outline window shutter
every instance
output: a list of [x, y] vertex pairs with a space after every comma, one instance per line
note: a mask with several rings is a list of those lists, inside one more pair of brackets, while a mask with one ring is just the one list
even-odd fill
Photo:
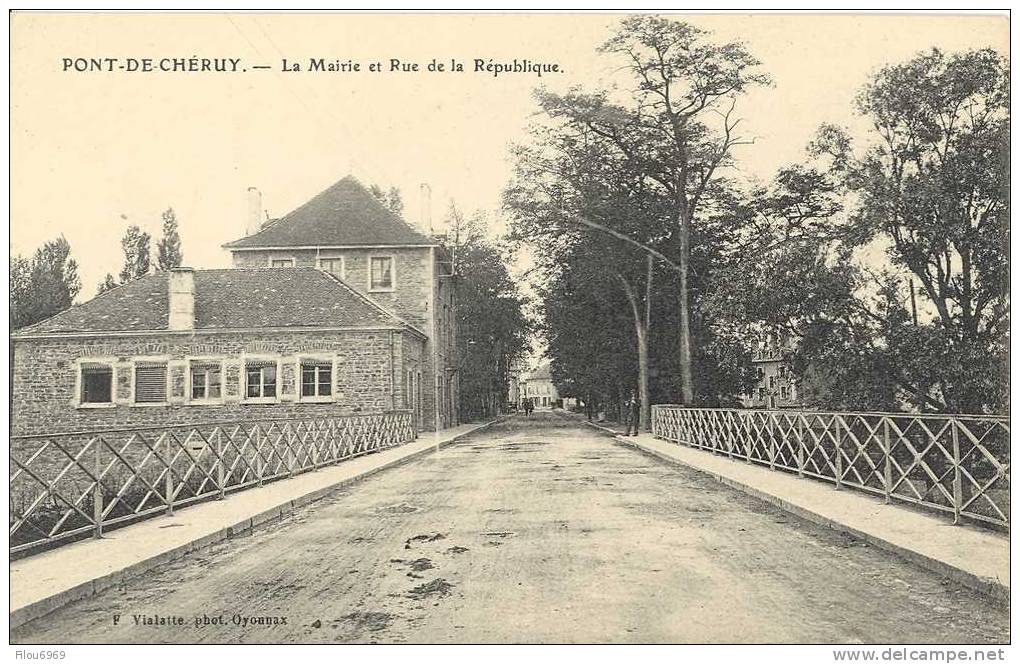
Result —
[[167, 364], [137, 364], [135, 370], [135, 401], [141, 403], [161, 403], [166, 401], [167, 391], [166, 381], [167, 369]]

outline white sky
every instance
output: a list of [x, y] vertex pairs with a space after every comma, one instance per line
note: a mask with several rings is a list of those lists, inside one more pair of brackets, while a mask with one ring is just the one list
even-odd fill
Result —
[[[132, 222], [158, 237], [161, 211], [172, 204], [179, 220], [186, 264], [198, 267], [226, 267], [230, 259], [219, 245], [243, 235], [246, 187], [257, 186], [272, 217], [284, 214], [350, 172], [367, 184], [396, 185], [403, 191], [409, 220], [419, 217], [419, 183], [428, 182], [433, 190], [432, 217], [441, 220], [452, 197], [466, 213], [479, 208], [497, 216], [501, 191], [510, 176], [507, 145], [520, 139], [535, 106], [531, 95], [538, 82], [554, 90], [610, 79], [618, 62], [594, 52], [620, 18], [612, 15], [204, 15], [20, 14], [12, 19], [11, 251], [26, 254], [62, 232], [69, 240], [83, 280], [82, 300], [91, 297], [105, 272], [118, 273], [122, 259], [118, 240]], [[852, 113], [852, 97], [874, 69], [935, 45], [948, 50], [991, 46], [1008, 54], [1008, 19], [1002, 16], [728, 14], [680, 17], [715, 33], [719, 40], [742, 39], [776, 83], [743, 99], [738, 107], [757, 143], [740, 149], [737, 157], [746, 176], [768, 179], [778, 167], [796, 160], [820, 122], [833, 122], [863, 129]], [[559, 63], [566, 73], [537, 79], [529, 75], [489, 76], [471, 73], [280, 73], [283, 58], [305, 64], [310, 57], [384, 62], [393, 57], [421, 62], [459, 58], [470, 70], [472, 58], [520, 58]], [[62, 57], [237, 57], [246, 65], [269, 64], [275, 69], [235, 74], [132, 73], [62, 73]]]

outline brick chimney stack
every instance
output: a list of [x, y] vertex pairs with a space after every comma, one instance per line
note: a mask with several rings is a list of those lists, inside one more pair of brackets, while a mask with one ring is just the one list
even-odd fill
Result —
[[187, 267], [179, 267], [169, 270], [169, 311], [168, 326], [169, 330], [193, 330], [195, 326], [195, 272], [193, 268]]
[[261, 228], [263, 223], [263, 214], [262, 199], [260, 190], [255, 187], [248, 187], [247, 192], [247, 205], [248, 209], [245, 227], [245, 237], [256, 234]]

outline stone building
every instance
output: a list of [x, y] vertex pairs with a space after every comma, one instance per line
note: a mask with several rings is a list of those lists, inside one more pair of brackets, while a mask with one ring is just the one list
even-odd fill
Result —
[[140, 278], [13, 334], [12, 434], [25, 434], [232, 420], [327, 416], [409, 409], [423, 420], [418, 388], [427, 341], [425, 333], [327, 272], [306, 267], [285, 271], [265, 269], [196, 270], [180, 268]]
[[769, 337], [752, 349], [752, 364], [757, 381], [750, 394], [744, 395], [742, 400], [745, 407], [770, 409], [789, 408], [799, 408], [801, 404], [799, 399], [796, 381], [792, 369], [791, 355], [793, 350], [788, 342]]
[[262, 207], [257, 190], [249, 190], [249, 214], [245, 237], [224, 245], [237, 268], [316, 268], [333, 274], [357, 292], [425, 333], [425, 347], [413, 387], [413, 402], [420, 403], [422, 428], [444, 428], [457, 424], [459, 399], [456, 348], [456, 302], [454, 265], [436, 238], [412, 227], [389, 210], [353, 177], [348, 176], [281, 218], [262, 223]]
[[523, 378], [523, 397], [531, 399], [536, 408], [546, 408], [553, 407], [559, 399], [558, 393], [551, 377], [551, 366], [549, 362], [542, 362], [537, 369]]

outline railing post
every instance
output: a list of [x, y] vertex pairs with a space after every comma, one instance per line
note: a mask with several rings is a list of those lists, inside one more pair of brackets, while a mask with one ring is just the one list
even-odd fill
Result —
[[294, 465], [295, 460], [293, 447], [294, 443], [294, 439], [290, 423], [287, 424], [286, 445], [286, 463], [289, 477], [293, 477], [294, 473]]
[[776, 431], [777, 427], [775, 413], [773, 412], [769, 412], [768, 438], [769, 442], [769, 466], [770, 470], [775, 470], [776, 446]]
[[745, 463], [751, 463], [751, 431], [750, 420], [753, 418], [747, 414], [742, 414], [742, 418], [744, 421], [744, 441]]
[[892, 489], [892, 470], [890, 429], [888, 417], [883, 417], [883, 443], [884, 465], [884, 475], [883, 479], [884, 489], [884, 500], [887, 504], [891, 501]]
[[841, 419], [839, 415], [833, 415], [835, 430], [834, 440], [835, 442], [835, 489], [839, 491], [842, 487], [842, 477], [843, 477], [841, 448], [842, 438], [842, 432], [840, 427]]
[[93, 515], [95, 526], [93, 537], [97, 539], [101, 538], [103, 533], [103, 497], [100, 479], [102, 470], [102, 459], [101, 454], [102, 436], [96, 436], [93, 440], [95, 446], [94, 453], [94, 469], [95, 483], [93, 497]]
[[167, 515], [172, 516], [174, 513], [174, 493], [172, 473], [173, 454], [171, 447], [171, 436], [165, 434], [166, 460], [166, 465], [165, 488], [167, 507]]
[[261, 442], [260, 439], [260, 429], [257, 423], [255, 424], [252, 431], [255, 441], [255, 447], [257, 458], [257, 470], [258, 486], [262, 487], [264, 483], [265, 465], [265, 460], [263, 455]]
[[726, 411], [723, 416], [728, 424], [726, 428], [727, 451], [727, 455], [730, 460], [733, 460], [734, 435], [734, 412]]
[[223, 432], [219, 429], [215, 429], [216, 443], [216, 448], [218, 464], [217, 478], [219, 491], [219, 499], [225, 499], [225, 462], [224, 457], [225, 451], [225, 447], [223, 443]]
[[797, 426], [797, 473], [799, 478], [804, 478], [805, 460], [804, 423], [804, 417], [802, 413], [798, 413]]
[[961, 459], [958, 428], [958, 421], [954, 418], [950, 418], [950, 424], [952, 439], [953, 461], [954, 468], [953, 477], [953, 505], [954, 525], [960, 524], [961, 516], [961, 507], [963, 502], [962, 487]]

